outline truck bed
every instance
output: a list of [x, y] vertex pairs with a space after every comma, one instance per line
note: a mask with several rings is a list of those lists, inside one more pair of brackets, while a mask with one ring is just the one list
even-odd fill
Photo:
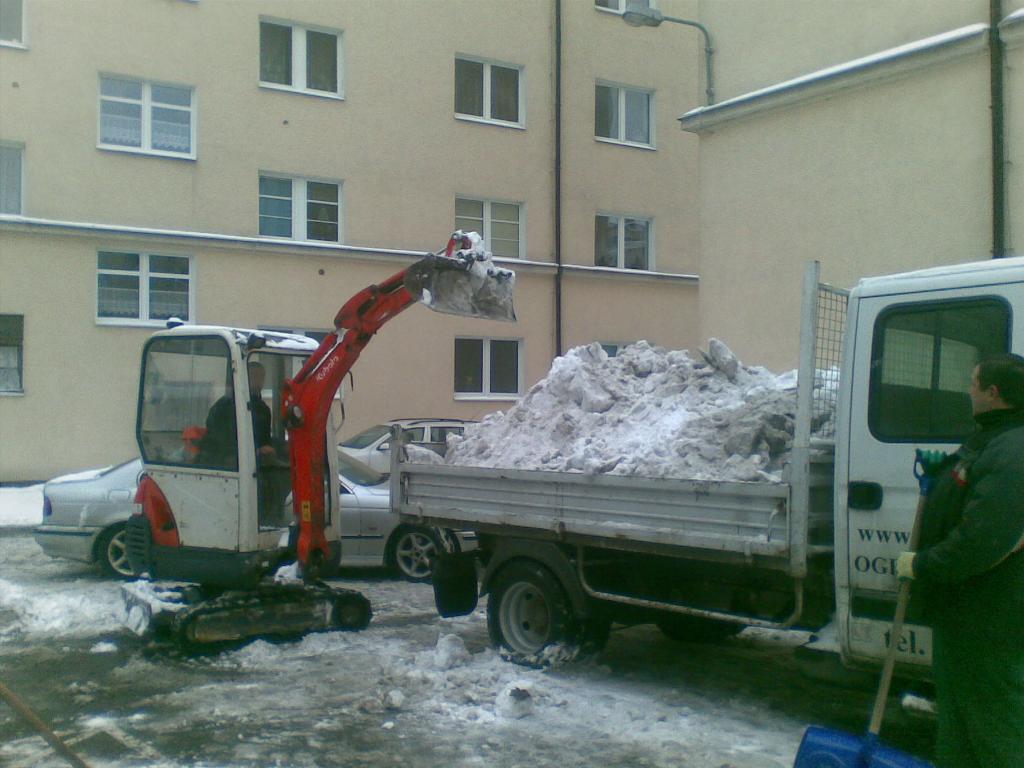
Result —
[[593, 546], [675, 555], [684, 551], [713, 560], [738, 558], [761, 561], [761, 565], [792, 573], [803, 572], [808, 546], [831, 546], [831, 450], [817, 453], [809, 471], [810, 503], [806, 514], [794, 513], [792, 482], [734, 482], [653, 478], [559, 472], [398, 463], [392, 477], [392, 499], [396, 509], [408, 522], [491, 533], [522, 536]]

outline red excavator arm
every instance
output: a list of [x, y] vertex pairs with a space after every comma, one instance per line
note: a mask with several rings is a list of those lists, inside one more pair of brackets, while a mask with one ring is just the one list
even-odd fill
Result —
[[327, 422], [333, 397], [364, 348], [384, 324], [419, 300], [439, 311], [497, 319], [514, 320], [511, 304], [512, 272], [479, 266], [484, 257], [477, 238], [459, 231], [453, 234], [443, 252], [434, 253], [376, 285], [368, 286], [347, 301], [334, 318], [335, 333], [329, 334], [293, 379], [286, 381], [282, 409], [290, 446], [293, 508], [299, 524], [297, 556], [305, 578], [314, 578], [330, 555], [325, 535], [325, 495], [323, 491]]

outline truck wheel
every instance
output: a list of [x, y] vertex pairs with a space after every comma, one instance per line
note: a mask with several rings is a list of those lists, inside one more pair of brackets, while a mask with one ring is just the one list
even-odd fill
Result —
[[440, 546], [432, 530], [421, 528], [401, 528], [396, 533], [389, 548], [388, 564], [407, 580], [415, 582], [427, 582], [431, 579], [433, 564]]
[[712, 642], [719, 641], [737, 634], [744, 628], [743, 624], [705, 618], [682, 614], [668, 614], [658, 620], [657, 625], [664, 635], [672, 640], [680, 642]]
[[96, 560], [105, 574], [117, 578], [129, 578], [134, 575], [127, 556], [126, 530], [124, 524], [112, 526], [103, 531], [97, 540], [94, 552]]
[[538, 564], [520, 560], [508, 564], [496, 575], [491, 584], [488, 605], [488, 630], [493, 644], [507, 651], [514, 662], [530, 664], [534, 657], [547, 646], [555, 643], [576, 640], [576, 634], [571, 607], [562, 587], [548, 569]]

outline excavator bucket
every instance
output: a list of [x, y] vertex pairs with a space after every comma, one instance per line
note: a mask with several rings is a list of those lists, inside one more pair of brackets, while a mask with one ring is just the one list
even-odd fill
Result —
[[420, 301], [435, 311], [457, 315], [514, 322], [516, 318], [513, 302], [515, 275], [513, 271], [495, 266], [488, 253], [484, 252], [482, 240], [476, 233], [455, 232], [445, 252], [430, 255], [410, 267], [407, 271], [404, 283], [407, 290]]

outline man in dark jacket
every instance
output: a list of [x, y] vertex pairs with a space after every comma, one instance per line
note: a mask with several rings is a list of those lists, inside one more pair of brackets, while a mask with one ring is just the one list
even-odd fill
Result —
[[982, 361], [973, 372], [970, 394], [977, 430], [945, 464], [925, 505], [919, 552], [902, 552], [896, 564], [899, 578], [917, 580], [915, 591], [923, 600], [926, 619], [933, 628], [933, 666], [938, 702], [938, 764], [943, 768], [1021, 768], [1024, 764], [1024, 357], [1005, 355]]

